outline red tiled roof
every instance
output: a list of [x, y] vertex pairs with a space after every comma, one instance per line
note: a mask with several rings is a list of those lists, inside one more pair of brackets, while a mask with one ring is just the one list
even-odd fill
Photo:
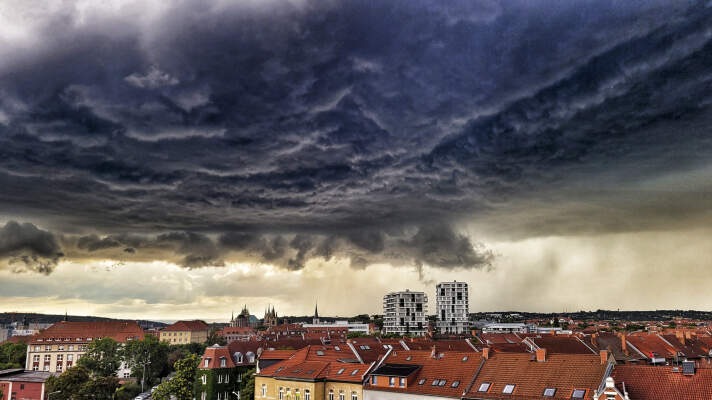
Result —
[[[235, 364], [232, 359], [231, 354], [227, 347], [219, 346], [211, 346], [206, 348], [206, 349], [200, 363], [199, 368], [204, 369], [227, 368], [234, 368]], [[225, 360], [225, 365], [223, 366], [221, 360]], [[206, 361], [208, 362], [206, 367]]]
[[568, 354], [596, 354], [594, 350], [590, 349], [589, 347], [576, 337], [572, 336], [557, 336], [545, 335], [547, 336], [525, 338], [524, 343], [530, 342], [535, 344], [534, 348], [545, 348], [549, 354], [557, 353]]
[[611, 375], [615, 379], [616, 387], [622, 392], [624, 386], [631, 399], [640, 400], [707, 400], [712, 399], [712, 369], [698, 369], [694, 375], [686, 376], [679, 372], [673, 372], [671, 367], [665, 367], [638, 365], [617, 365]]
[[293, 355], [297, 350], [265, 350], [260, 354], [259, 359], [264, 360], [283, 360], [287, 359]]
[[[562, 354], [548, 354], [545, 361], [537, 362], [535, 354], [502, 353], [494, 353], [487, 359], [470, 390], [464, 397], [470, 399], [542, 399], [545, 388], [556, 388], [553, 399], [570, 399], [575, 388], [586, 390], [584, 399], [590, 399], [601, 383], [606, 372], [607, 364], [601, 364], [600, 355]], [[515, 385], [512, 394], [502, 394], [506, 385]], [[486, 392], [478, 392], [483, 383], [491, 384]]]
[[[440, 353], [436, 352], [433, 358], [431, 351], [414, 351], [394, 350], [385, 360], [379, 369], [383, 368], [388, 371], [388, 365], [411, 365], [420, 367], [409, 380], [405, 388], [376, 386], [367, 383], [363, 388], [368, 390], [400, 392], [407, 393], [448, 397], [460, 398], [473, 378], [482, 361], [480, 353], [448, 351]], [[443, 386], [432, 386], [435, 380], [445, 380]], [[457, 385], [453, 388], [453, 383], [457, 381]], [[374, 372], [379, 372], [377, 368]]]
[[676, 354], [676, 349], [663, 341], [662, 338], [654, 334], [648, 335], [631, 335], [626, 337], [626, 340], [646, 356], [650, 358], [654, 357], [669, 358], [674, 358]]
[[466, 352], [480, 352], [474, 348], [463, 339], [461, 340], [439, 340], [423, 342], [406, 342], [406, 344], [410, 350], [426, 350], [430, 351], [434, 346], [437, 352], [455, 351]]
[[198, 320], [194, 320], [190, 321], [178, 321], [164, 328], [163, 331], [192, 331], [190, 332], [199, 331], [208, 331], [209, 329], [208, 325], [204, 321]]
[[512, 333], [488, 333], [486, 334], [484, 333], [479, 335], [479, 339], [484, 343], [488, 344], [503, 343], [522, 343], [522, 338]]
[[363, 382], [366, 374], [375, 363], [367, 364], [334, 362], [330, 362], [326, 374], [326, 379], [332, 381], [352, 382], [357, 383]]
[[69, 322], [63, 321], [54, 324], [41, 333], [34, 336], [30, 343], [33, 344], [47, 344], [48, 342], [87, 343], [89, 338], [93, 339], [104, 338], [111, 338], [119, 342], [125, 342], [128, 340], [140, 340], [144, 338], [144, 332], [136, 322], [112, 321], [90, 322]]
[[252, 328], [248, 327], [223, 327], [218, 333], [220, 336], [224, 336], [229, 334], [232, 335], [248, 335], [256, 333], [254, 332], [256, 331]]

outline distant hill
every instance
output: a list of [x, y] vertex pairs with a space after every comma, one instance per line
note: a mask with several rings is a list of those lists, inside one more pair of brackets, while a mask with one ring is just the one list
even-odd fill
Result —
[[[64, 320], [65, 315], [44, 314], [36, 313], [10, 312], [0, 313], [0, 325], [9, 324], [13, 322], [21, 322], [25, 317], [28, 323], [55, 323]], [[81, 316], [69, 315], [67, 320], [78, 322], [108, 321], [112, 321], [123, 320], [121, 319], [117, 319], [92, 316]], [[166, 323], [146, 320], [130, 320], [137, 322], [143, 329], [152, 328], [158, 328], [166, 326]]]

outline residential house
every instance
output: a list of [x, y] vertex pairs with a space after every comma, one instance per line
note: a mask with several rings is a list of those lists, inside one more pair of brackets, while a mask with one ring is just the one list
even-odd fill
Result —
[[[40, 371], [56, 373], [61, 373], [72, 367], [87, 350], [87, 346], [95, 340], [103, 338], [111, 338], [121, 343], [133, 340], [140, 340], [144, 339], [144, 332], [136, 322], [113, 321], [91, 322], [73, 322], [61, 321], [42, 332], [32, 337], [28, 345], [25, 370]], [[123, 364], [117, 373], [118, 377], [128, 377], [130, 373], [129, 369]]]
[[209, 330], [208, 324], [200, 320], [193, 320], [191, 321], [178, 321], [173, 324], [166, 327], [160, 331], [160, 340], [169, 342], [171, 344], [203, 343], [207, 341]]
[[0, 390], [2, 393], [0, 400], [42, 400], [46, 399], [45, 382], [53, 373], [41, 371], [26, 371], [22, 369], [12, 369], [10, 370], [4, 370], [0, 371]]

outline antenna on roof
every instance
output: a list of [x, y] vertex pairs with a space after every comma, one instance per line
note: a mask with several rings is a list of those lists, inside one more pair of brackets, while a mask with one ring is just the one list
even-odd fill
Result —
[[68, 322], [68, 314], [66, 308], [65, 311], [65, 315], [63, 320], [64, 322]]

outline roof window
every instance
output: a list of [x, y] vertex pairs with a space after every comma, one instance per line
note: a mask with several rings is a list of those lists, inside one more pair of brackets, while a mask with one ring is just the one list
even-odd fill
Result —
[[426, 379], [420, 379], [418, 383], [418, 385], [423, 385], [426, 381]]
[[512, 384], [506, 384], [502, 391], [503, 394], [512, 394], [514, 390], [516, 385]]
[[356, 370], [352, 371], [350, 375], [352, 376], [356, 375], [359, 371], [359, 369], [354, 369]]
[[462, 359], [462, 362], [466, 362], [469, 358], [468, 356], [464, 356]]
[[546, 388], [543, 393], [543, 396], [546, 397], [554, 397], [556, 390], [555, 388]]
[[576, 399], [583, 399], [585, 395], [586, 390], [584, 389], [574, 389], [571, 398]]
[[460, 382], [461, 381], [455, 380], [457, 381], [454, 381], [451, 385], [452, 388], [457, 388], [459, 386]]
[[343, 368], [342, 368], [337, 371], [337, 375], [339, 375], [343, 373], [345, 369]]
[[486, 392], [489, 390], [491, 383], [487, 382], [483, 382], [485, 383], [481, 383], [478, 389], [478, 392]]
[[440, 380], [439, 379], [438, 386], [442, 387], [443, 385], [444, 387], [447, 381], [445, 380]]

